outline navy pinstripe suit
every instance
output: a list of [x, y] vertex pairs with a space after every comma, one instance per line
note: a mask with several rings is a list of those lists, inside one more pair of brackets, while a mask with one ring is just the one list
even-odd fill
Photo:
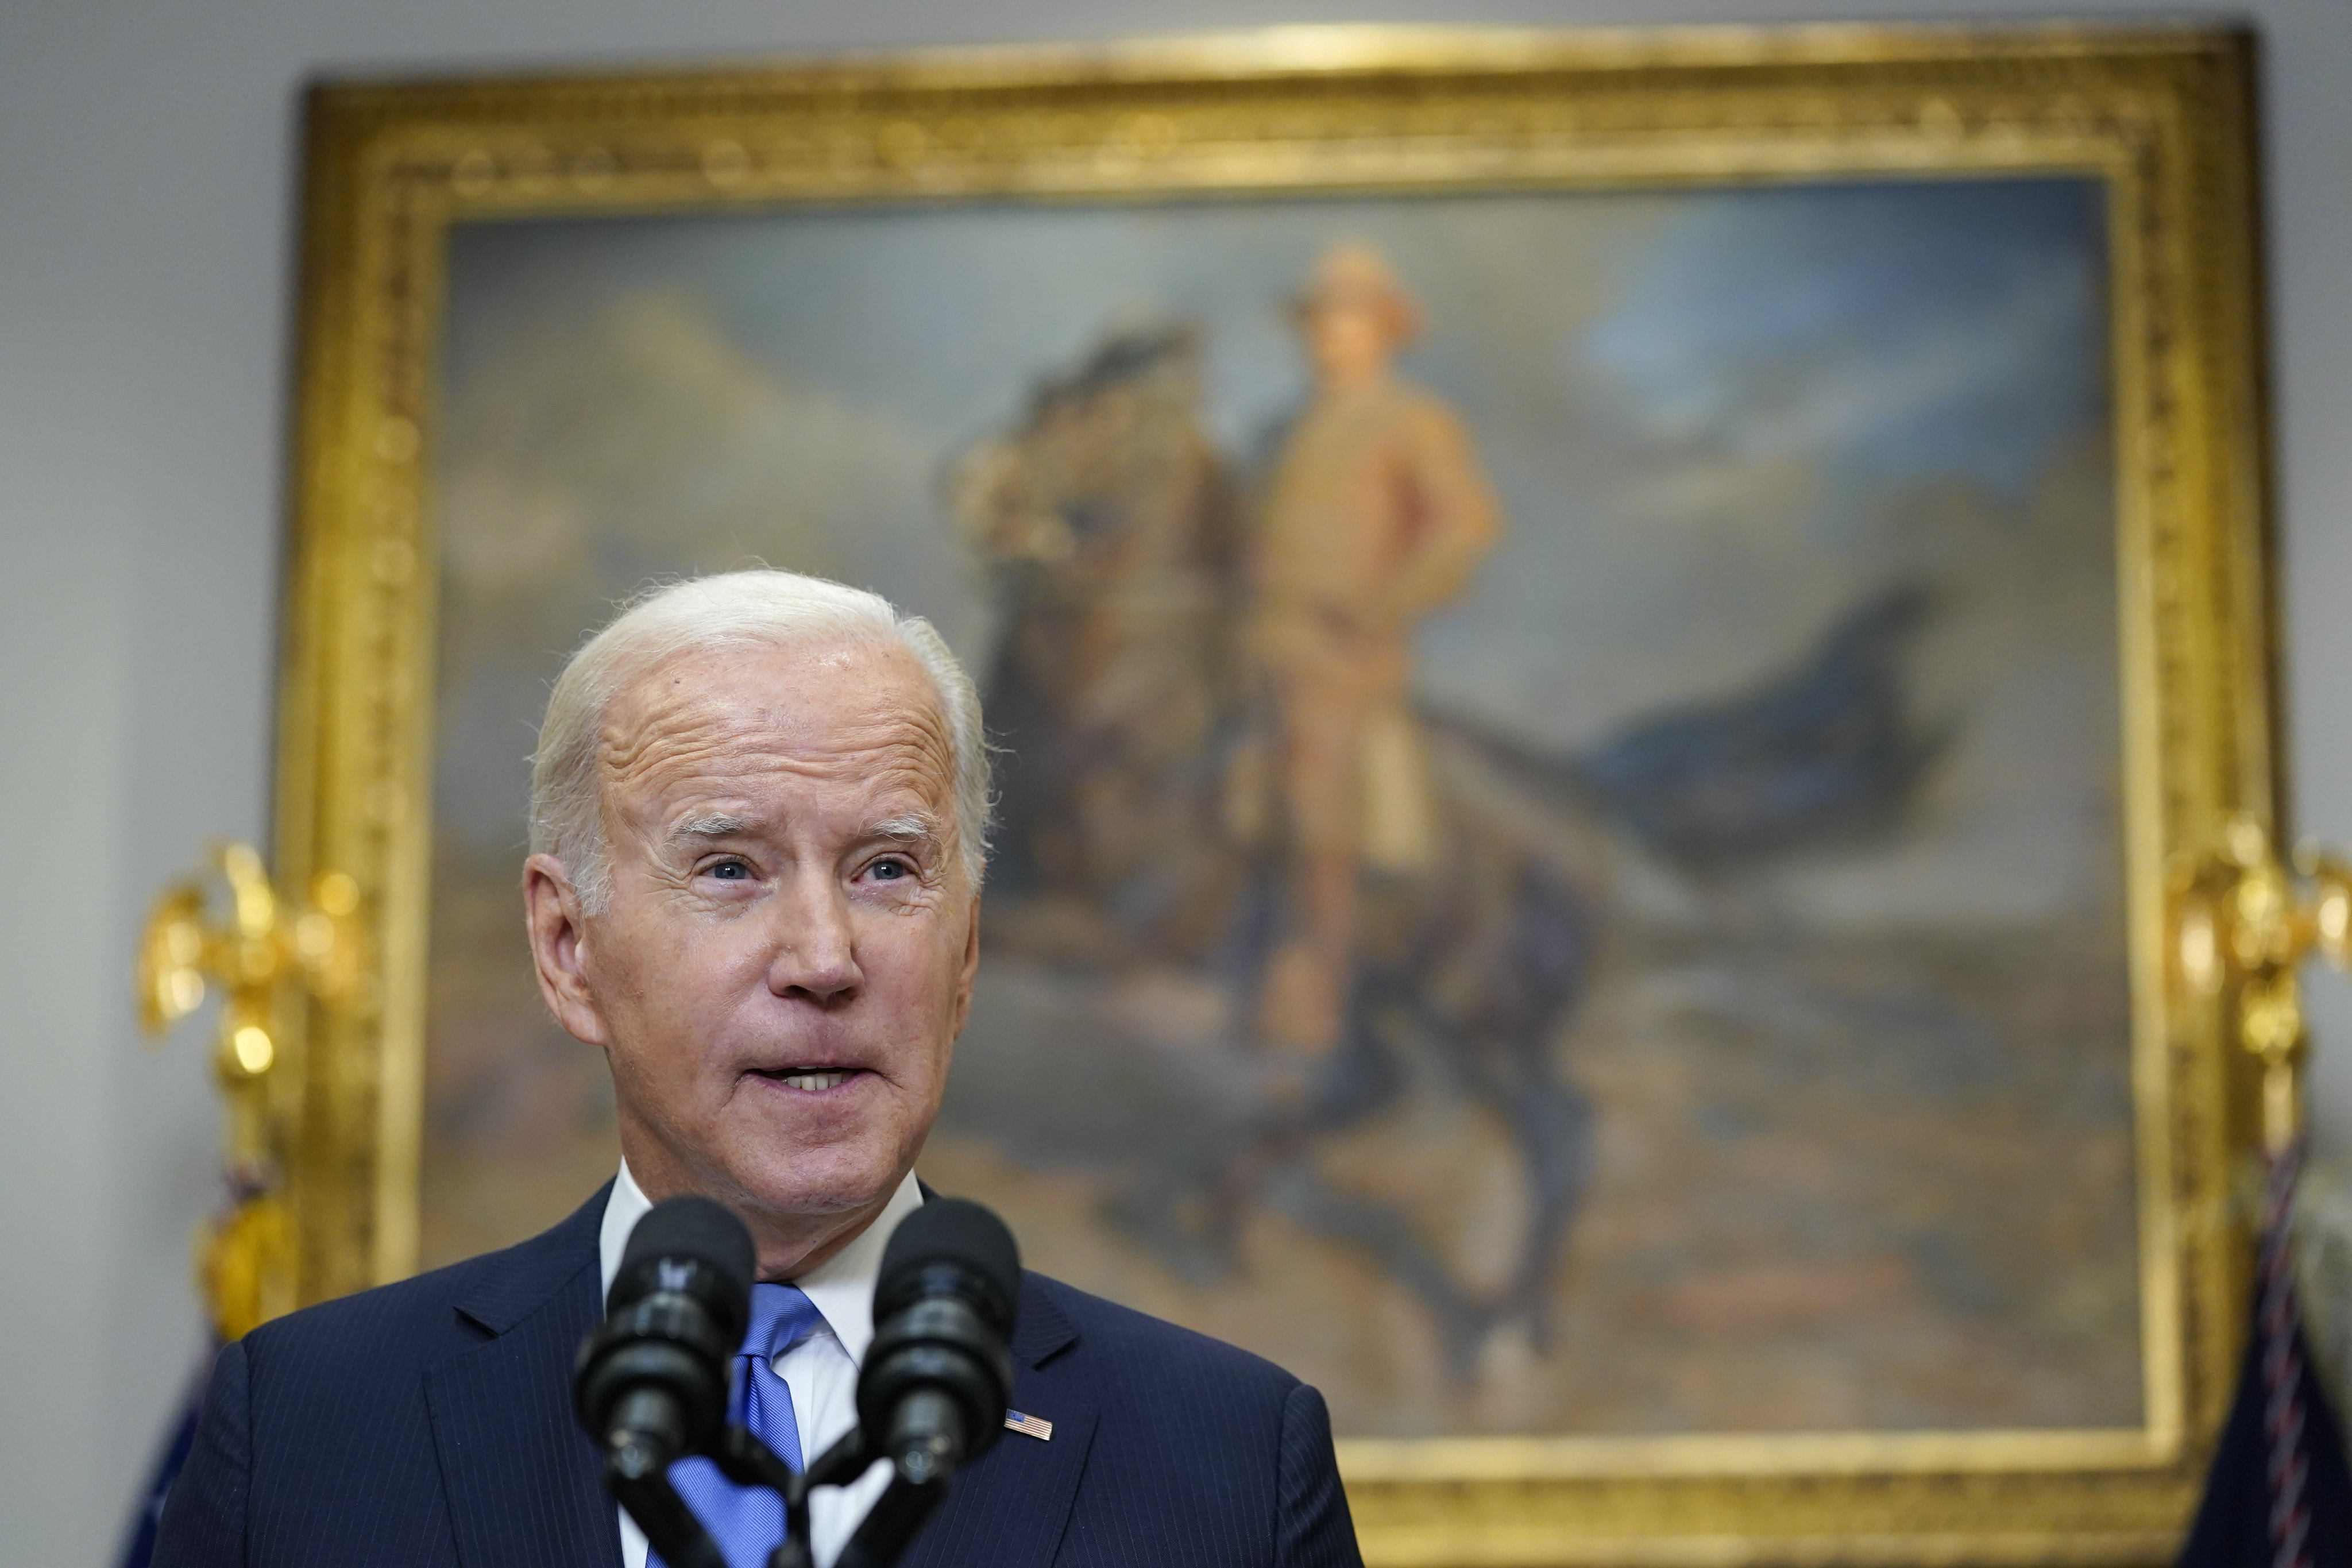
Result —
[[[572, 1362], [579, 1341], [599, 1321], [598, 1195], [559, 1226], [519, 1247], [295, 1314], [263, 1327], [221, 1353], [194, 1449], [163, 1512], [157, 1568], [620, 1568], [618, 1528], [598, 1479], [598, 1454], [570, 1409]], [[947, 1501], [905, 1556], [908, 1568], [1121, 1565], [1126, 1568], [1360, 1568], [1321, 1396], [1265, 1361], [1030, 1273], [1013, 1332], [1014, 1407], [1055, 1423], [1050, 1442], [1006, 1434], [982, 1460], [956, 1478]]]

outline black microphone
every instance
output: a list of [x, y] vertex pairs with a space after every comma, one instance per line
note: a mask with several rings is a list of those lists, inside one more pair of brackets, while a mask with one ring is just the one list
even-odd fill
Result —
[[989, 1208], [965, 1200], [932, 1199], [899, 1224], [886, 1249], [874, 1300], [875, 1335], [862, 1365], [856, 1404], [869, 1451], [891, 1459], [900, 1483], [924, 1489], [986, 1452], [1001, 1434], [1011, 1394], [1013, 1369], [1008, 1342], [1019, 1298], [1021, 1272], [1016, 1243], [1004, 1224]]
[[755, 1255], [749, 1231], [736, 1215], [711, 1199], [684, 1195], [657, 1204], [635, 1226], [609, 1293], [605, 1321], [583, 1343], [575, 1366], [574, 1389], [578, 1417], [604, 1451], [606, 1485], [638, 1521], [667, 1563], [684, 1568], [688, 1561], [725, 1566], [667, 1483], [666, 1471], [675, 1459], [713, 1449], [725, 1433], [731, 1363], [748, 1327]]

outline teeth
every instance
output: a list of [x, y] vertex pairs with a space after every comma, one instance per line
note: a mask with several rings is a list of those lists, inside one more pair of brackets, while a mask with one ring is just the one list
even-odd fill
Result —
[[788, 1075], [782, 1079], [787, 1086], [806, 1091], [818, 1092], [832, 1089], [846, 1079], [852, 1074], [846, 1070], [830, 1070]]

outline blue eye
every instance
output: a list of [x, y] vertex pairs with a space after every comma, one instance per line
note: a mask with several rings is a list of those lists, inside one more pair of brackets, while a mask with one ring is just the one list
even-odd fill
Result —
[[878, 879], [888, 880], [900, 879], [907, 875], [908, 868], [900, 861], [887, 859], [877, 863], [873, 868], [873, 875]]
[[749, 877], [749, 868], [742, 862], [731, 860], [721, 862], [711, 868], [709, 874], [719, 879], [743, 879]]

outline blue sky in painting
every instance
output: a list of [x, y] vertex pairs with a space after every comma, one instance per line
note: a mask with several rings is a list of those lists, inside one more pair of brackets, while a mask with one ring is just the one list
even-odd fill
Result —
[[[1565, 374], [1611, 376], [1660, 432], [1717, 426], [1754, 443], [1797, 442], [1884, 481], [1935, 471], [1962, 475], [2013, 495], [2045, 464], [2053, 443], [2095, 415], [2104, 394], [2098, 187], [2081, 180], [1834, 185], [1653, 195], [1535, 196], [1093, 208], [988, 207], [845, 212], [817, 216], [488, 226], [460, 234], [450, 342], [459, 375], [487, 317], [586, 307], [633, 289], [681, 285], [704, 292], [742, 345], [858, 403], [890, 405], [921, 428], [969, 436], [1012, 414], [1028, 380], [1075, 358], [1110, 323], [1180, 317], [1212, 326], [1210, 419], [1235, 442], [1278, 416], [1299, 394], [1298, 371], [1278, 306], [1322, 242], [1362, 234], [1389, 249], [1428, 303], [1433, 328], [1418, 368], [1443, 389], [1474, 400], [1499, 377], [1470, 357], [1495, 350], [1494, 332], [1448, 331], [1475, 317], [1527, 327], [1519, 347], [1553, 346]], [[1547, 258], [1586, 268], [1606, 251], [1607, 312], [1566, 332], [1543, 294], [1591, 301], [1591, 277], [1562, 278]], [[1618, 247], [1559, 243], [1570, 230], [1650, 229], [1648, 243]], [[1872, 409], [1839, 408], [1832, 383], [1876, 394]]]
[[[759, 556], [853, 576], [934, 617], [966, 657], [984, 665], [993, 620], [978, 576], [960, 565], [940, 482], [959, 453], [1016, 416], [1029, 390], [1121, 326], [1183, 320], [1203, 332], [1205, 426], [1240, 461], [1304, 392], [1284, 303], [1321, 247], [1346, 237], [1378, 244], [1423, 301], [1429, 325], [1405, 369], [1462, 411], [1511, 517], [1511, 532], [1465, 600], [1424, 628], [1420, 679], [1427, 695], [1564, 748], [1783, 668], [1843, 609], [1897, 577], [1933, 581], [1956, 608], [1937, 632], [1923, 700], [1966, 723], [1948, 790], [1944, 879], [1979, 877], [1985, 908], [2105, 886], [2110, 868], [2081, 861], [2082, 822], [2113, 812], [2116, 722], [2103, 204], [2095, 181], [2056, 178], [1108, 205], [992, 205], [475, 225], [453, 238], [440, 450], [451, 495], [530, 496], [597, 565], [593, 595], [623, 594], [637, 576]], [[482, 709], [452, 704], [444, 721], [505, 737], [527, 721], [551, 649], [576, 633], [536, 625], [467, 654]], [[450, 510], [447, 526], [505, 528], [495, 508]], [[614, 431], [644, 447], [615, 485]], [[522, 410], [530, 437], [496, 432]], [[556, 616], [594, 617], [594, 595]], [[593, 426], [596, 450], [565, 445]]]
[[1652, 418], [1667, 426], [1717, 426], [1752, 445], [1806, 441], [1840, 453], [1859, 477], [1893, 481], [1936, 471], [1969, 477], [2013, 500], [2042, 472], [2058, 444], [2098, 414], [2105, 394], [2096, 188], [2081, 182], [2042, 181], [1923, 186], [1828, 187], [1698, 200], [1626, 270], [1614, 308], [1586, 332], [1580, 346], [1588, 362], [1615, 374], [1646, 399]]

